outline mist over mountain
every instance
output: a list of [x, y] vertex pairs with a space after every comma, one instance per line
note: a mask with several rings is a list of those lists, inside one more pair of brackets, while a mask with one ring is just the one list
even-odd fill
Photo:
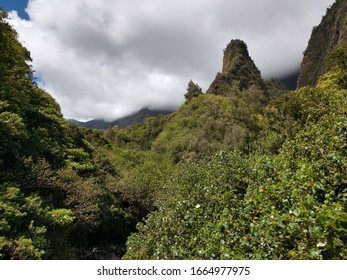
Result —
[[126, 128], [134, 125], [137, 124], [143, 123], [146, 118], [161, 115], [165, 115], [169, 114], [173, 112], [173, 110], [153, 110], [148, 108], [144, 108], [142, 109], [136, 113], [130, 115], [113, 121], [108, 122], [104, 120], [91, 120], [86, 122], [76, 121], [78, 120], [69, 119], [68, 121], [81, 127], [83, 127], [93, 129], [108, 129], [113, 127], [116, 126], [120, 128]]
[[284, 85], [286, 89], [293, 90], [295, 90], [297, 87], [297, 83], [299, 75], [300, 70], [298, 68], [298, 70], [285, 76], [281, 77], [278, 78], [279, 81]]
[[[60, 104], [64, 117], [80, 120], [99, 119], [111, 120], [126, 116], [145, 107], [156, 108], [172, 107], [177, 109], [184, 101], [183, 96], [187, 82], [191, 79], [197, 82], [205, 92], [219, 69], [223, 48], [233, 38], [238, 38], [246, 42], [251, 56], [264, 78], [278, 78], [298, 68], [313, 25], [318, 24], [327, 7], [334, 0], [263, 0], [255, 1], [231, 0], [176, 0], [174, 5], [168, 0], [133, 1], [113, 0], [62, 0], [56, 1], [30, 0], [26, 9], [29, 18], [25, 20], [19, 17], [17, 13], [11, 11], [9, 20], [19, 34], [20, 40], [31, 53], [33, 69], [39, 77], [40, 87], [46, 89]], [[4, 2], [20, 2], [17, 0]]]

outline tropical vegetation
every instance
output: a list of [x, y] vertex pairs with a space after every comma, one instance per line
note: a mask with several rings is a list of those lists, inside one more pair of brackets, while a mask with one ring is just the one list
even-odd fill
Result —
[[78, 127], [64, 120], [57, 102], [34, 82], [30, 53], [19, 43], [16, 31], [6, 22], [7, 14], [0, 10], [0, 259], [103, 259], [112, 258], [139, 259], [347, 259], [347, 253], [347, 45], [343, 45], [330, 53], [326, 66], [329, 70], [314, 86], [304, 87], [294, 91], [285, 91], [276, 80], [264, 81], [249, 56], [245, 44], [239, 40], [232, 41], [225, 54], [235, 53], [229, 59], [225, 55], [225, 69], [217, 75], [212, 92], [203, 93], [200, 87], [191, 80], [188, 85], [185, 102], [175, 113], [147, 118], [143, 123], [124, 129], [113, 127], [106, 130], [92, 130]]

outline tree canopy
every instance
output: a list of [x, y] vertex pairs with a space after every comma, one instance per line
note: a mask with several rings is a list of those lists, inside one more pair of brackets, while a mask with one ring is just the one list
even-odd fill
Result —
[[185, 96], [186, 100], [189, 100], [202, 94], [203, 94], [202, 90], [198, 84], [193, 82], [191, 79], [190, 82], [188, 84], [187, 91], [184, 96]]

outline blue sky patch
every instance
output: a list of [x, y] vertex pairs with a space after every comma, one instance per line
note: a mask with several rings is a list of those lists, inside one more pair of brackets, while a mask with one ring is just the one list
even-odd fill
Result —
[[27, 8], [28, 0], [0, 0], [0, 6], [2, 6], [3, 7], [5, 11], [9, 12], [15, 10], [22, 19], [29, 19], [28, 15], [25, 11], [26, 6]]

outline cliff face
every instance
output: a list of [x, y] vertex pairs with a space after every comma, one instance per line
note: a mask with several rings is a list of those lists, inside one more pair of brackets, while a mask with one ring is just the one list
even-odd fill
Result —
[[249, 55], [248, 51], [247, 46], [243, 41], [239, 40], [232, 40], [228, 45], [224, 51], [223, 63], [222, 72], [218, 73], [215, 79], [212, 83], [206, 93], [220, 95], [227, 95], [234, 90], [238, 90], [242, 91], [247, 89], [252, 86], [260, 89], [266, 92], [266, 87], [264, 81], [262, 80], [260, 72]]
[[327, 11], [321, 22], [318, 26], [313, 28], [312, 34], [308, 44], [308, 46], [304, 53], [304, 57], [302, 62], [299, 76], [297, 86], [299, 88], [301, 87], [315, 84], [320, 76], [326, 73], [328, 69], [325, 65], [326, 58], [330, 51], [341, 45], [343, 43], [347, 41], [347, 0], [337, 0]]

